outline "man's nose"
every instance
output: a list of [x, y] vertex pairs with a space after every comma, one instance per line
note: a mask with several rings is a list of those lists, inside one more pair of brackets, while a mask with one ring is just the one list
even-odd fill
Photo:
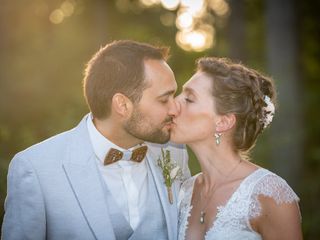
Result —
[[179, 114], [181, 106], [180, 105], [179, 101], [175, 98], [172, 103], [169, 110], [169, 115], [173, 117], [175, 117]]

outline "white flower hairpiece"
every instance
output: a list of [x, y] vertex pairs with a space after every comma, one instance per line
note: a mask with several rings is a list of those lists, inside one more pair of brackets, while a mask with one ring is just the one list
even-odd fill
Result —
[[266, 104], [266, 106], [262, 108], [263, 112], [263, 115], [261, 119], [260, 120], [262, 124], [263, 122], [263, 128], [265, 128], [272, 122], [275, 111], [275, 107], [271, 100], [269, 96], [265, 95], [264, 97], [264, 101]]

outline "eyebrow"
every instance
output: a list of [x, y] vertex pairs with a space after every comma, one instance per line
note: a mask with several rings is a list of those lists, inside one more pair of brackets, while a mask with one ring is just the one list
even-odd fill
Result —
[[167, 96], [174, 95], [175, 91], [176, 90], [171, 90], [167, 91], [164, 93], [158, 96], [157, 98], [161, 98]]
[[192, 88], [187, 87], [183, 87], [183, 91], [185, 91], [189, 93], [193, 94], [197, 96], [196, 90], [195, 92]]

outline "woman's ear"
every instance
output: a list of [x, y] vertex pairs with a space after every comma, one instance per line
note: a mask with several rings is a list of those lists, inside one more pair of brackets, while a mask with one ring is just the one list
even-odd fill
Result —
[[219, 117], [216, 123], [216, 132], [223, 132], [227, 131], [231, 129], [235, 126], [236, 122], [236, 119], [235, 114], [226, 114], [219, 116]]
[[132, 102], [128, 97], [121, 93], [116, 93], [112, 98], [112, 111], [125, 118], [126, 118], [131, 115], [133, 103]]

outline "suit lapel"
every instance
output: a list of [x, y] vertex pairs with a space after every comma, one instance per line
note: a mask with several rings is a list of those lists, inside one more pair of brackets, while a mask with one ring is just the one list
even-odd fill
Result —
[[63, 163], [63, 167], [68, 179], [85, 217], [87, 222], [97, 239], [115, 239], [114, 233], [112, 227], [107, 206], [99, 171], [96, 165], [95, 158], [89, 137], [86, 125], [86, 116], [74, 130], [72, 138], [69, 144], [69, 155]]
[[[157, 160], [160, 155], [160, 153], [156, 151], [149, 147], [149, 149], [147, 155], [147, 160], [149, 164], [151, 171], [152, 175], [154, 179], [157, 190], [159, 194], [160, 199], [163, 209], [167, 225], [169, 239], [173, 239], [172, 240], [176, 239], [177, 235], [178, 217], [177, 202], [177, 198], [175, 197], [174, 196], [173, 203], [174, 204], [170, 204], [168, 197], [167, 189], [165, 185], [163, 175], [162, 177], [162, 172], [161, 168], [157, 165]], [[172, 190], [175, 196], [176, 187], [174, 183], [172, 186]]]

